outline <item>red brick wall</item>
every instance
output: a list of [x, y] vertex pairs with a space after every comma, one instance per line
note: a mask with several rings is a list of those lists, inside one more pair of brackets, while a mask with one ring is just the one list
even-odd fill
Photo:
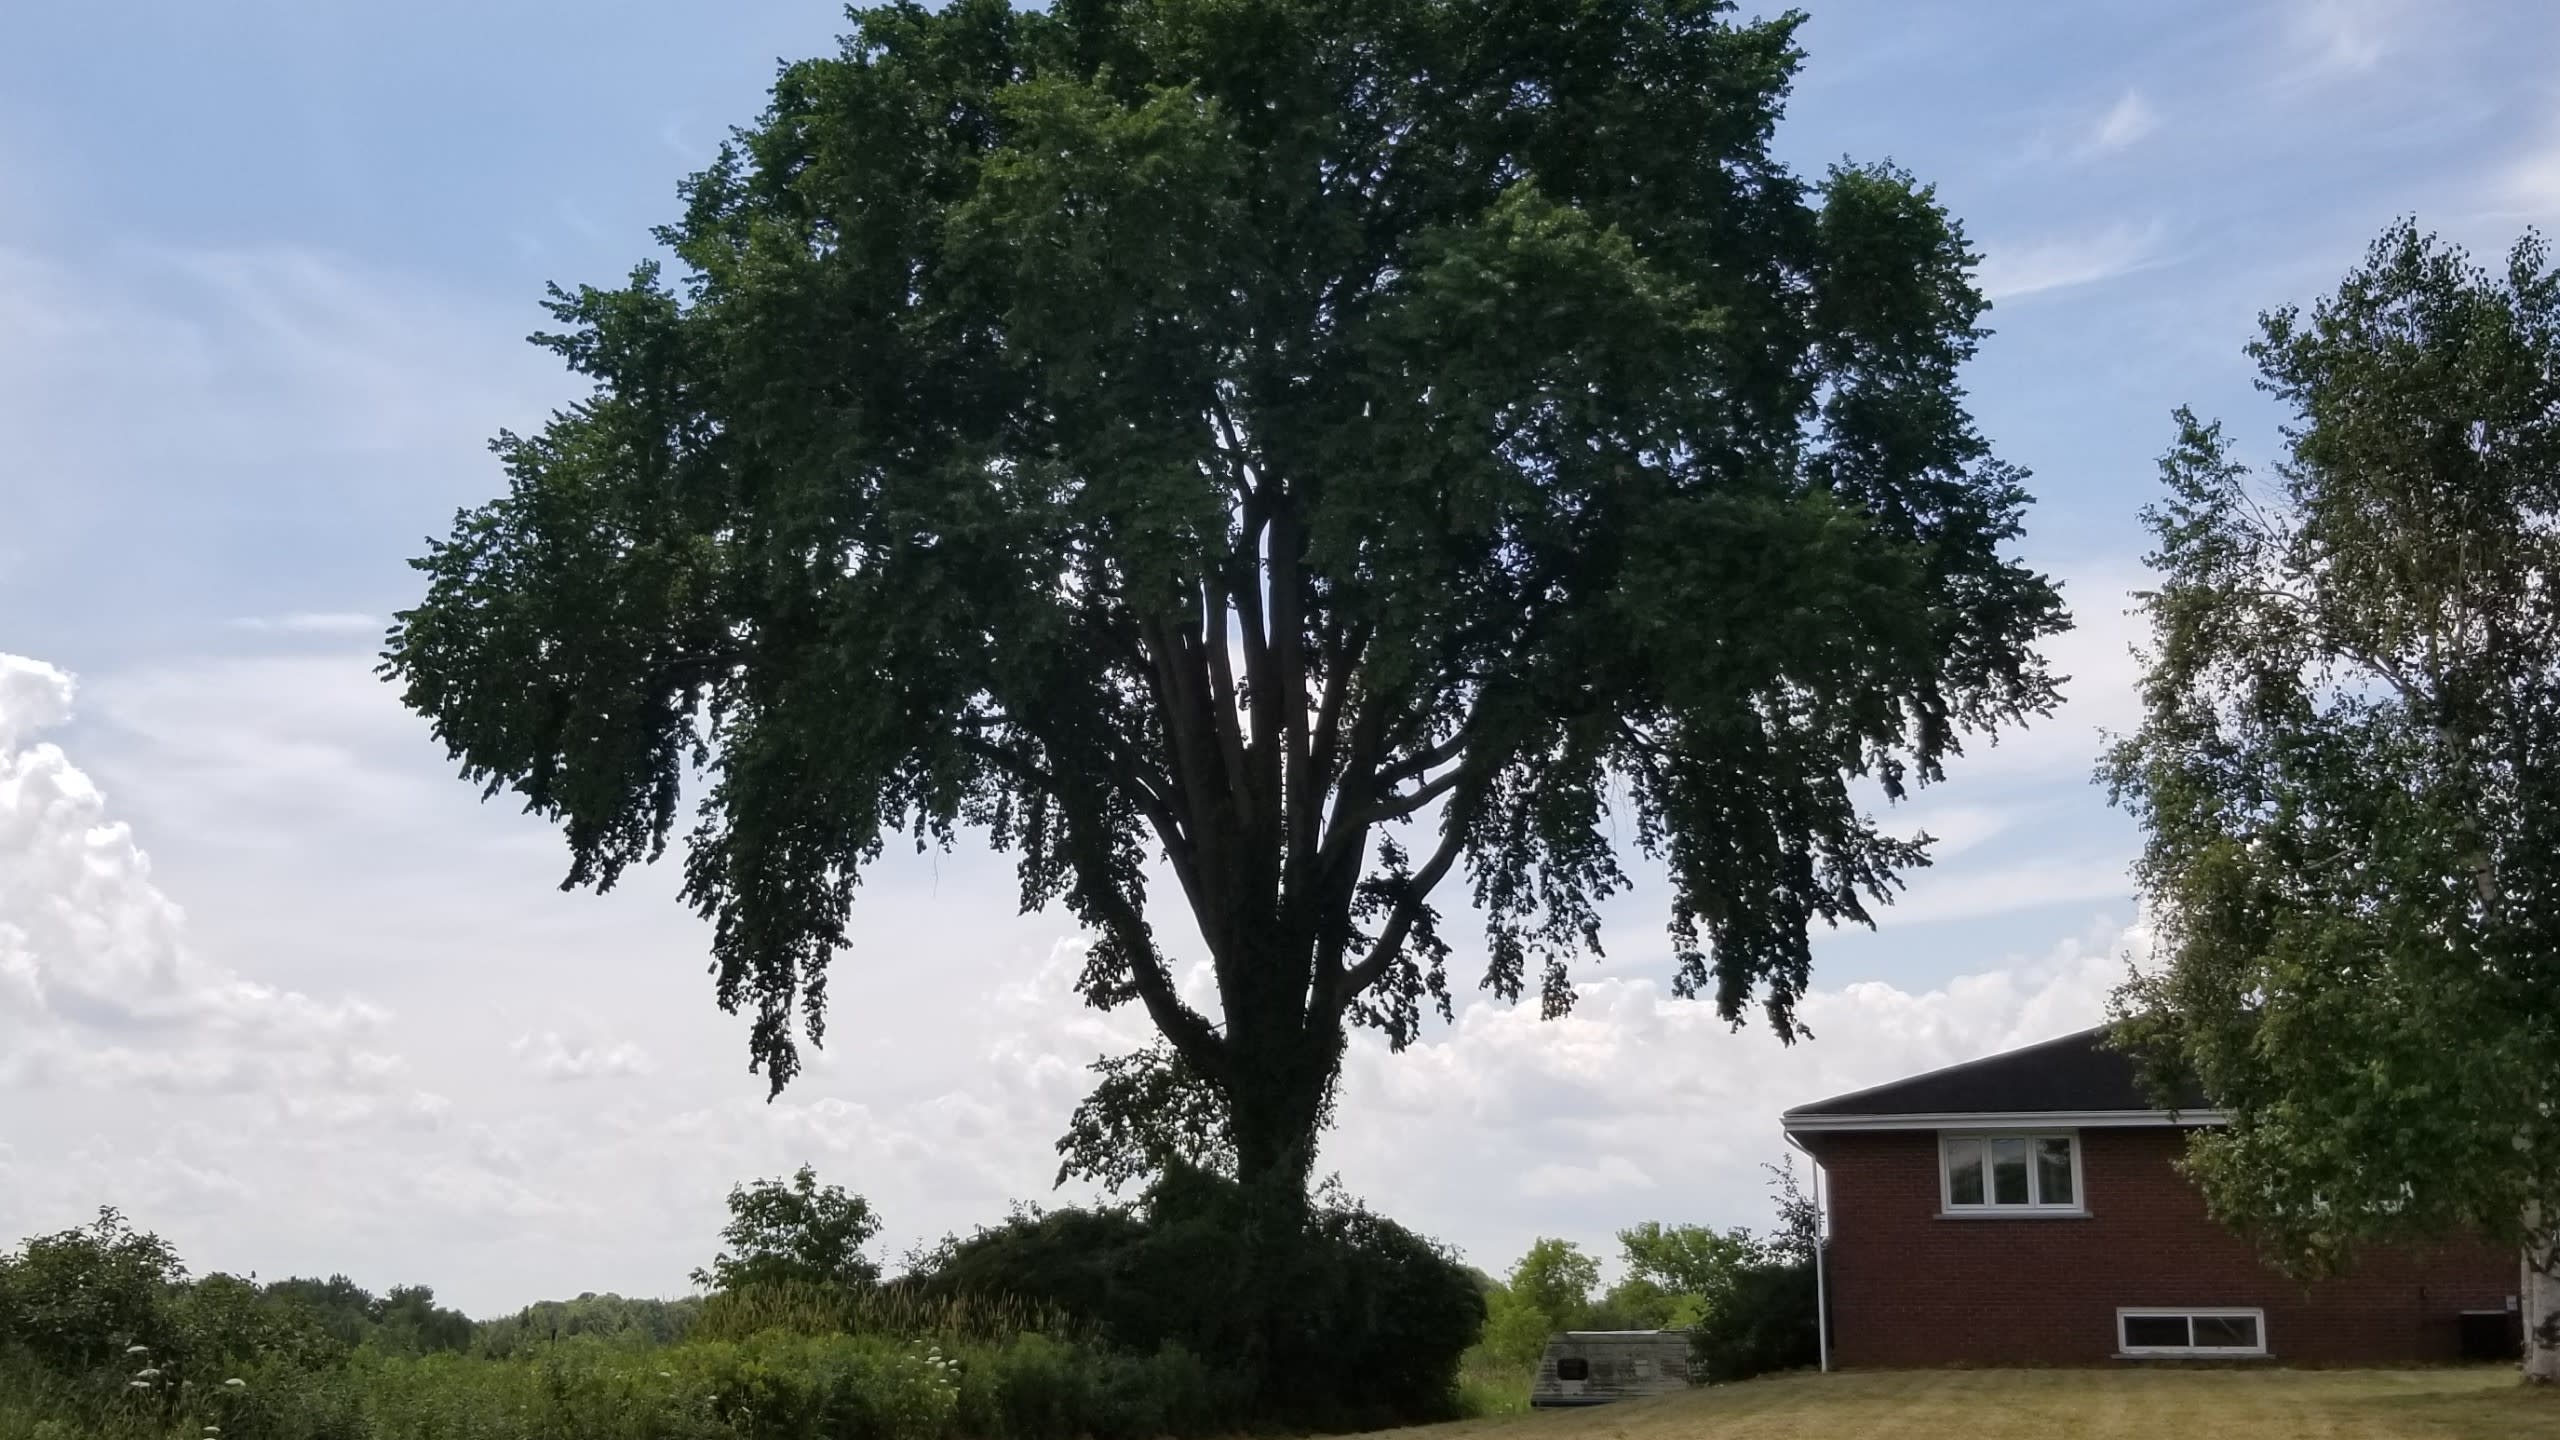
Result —
[[1933, 1132], [1842, 1133], [1804, 1137], [1825, 1171], [1831, 1240], [1825, 1259], [1835, 1365], [1854, 1367], [2114, 1364], [2116, 1351], [2115, 1310], [2121, 1306], [2259, 1307], [2266, 1311], [2265, 1340], [2277, 1364], [2382, 1366], [2458, 1359], [2458, 1311], [2501, 1307], [2518, 1286], [2518, 1262], [2507, 1252], [2469, 1243], [2371, 1254], [2348, 1275], [2307, 1287], [2265, 1268], [2245, 1242], [2207, 1217], [2200, 1194], [2170, 1166], [2182, 1149], [2182, 1132], [2162, 1127], [2081, 1131], [2084, 1218], [1941, 1219], [1937, 1137]]

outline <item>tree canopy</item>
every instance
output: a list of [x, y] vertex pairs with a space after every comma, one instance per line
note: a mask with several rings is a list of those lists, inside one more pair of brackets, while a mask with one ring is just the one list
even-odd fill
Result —
[[882, 1226], [866, 1199], [835, 1185], [819, 1185], [812, 1167], [803, 1164], [789, 1181], [765, 1179], [746, 1186], [733, 1186], [726, 1202], [731, 1215], [721, 1234], [726, 1248], [692, 1278], [697, 1287], [732, 1292], [753, 1285], [800, 1285], [861, 1289], [877, 1283], [881, 1270], [863, 1251]]
[[2368, 1241], [2471, 1230], [2522, 1242], [2548, 1281], [2560, 1187], [2560, 810], [2560, 282], [2541, 239], [2528, 236], [2493, 270], [2404, 222], [2386, 232], [2335, 293], [2311, 308], [2269, 311], [2249, 352], [2289, 418], [2271, 479], [2254, 477], [2221, 427], [2180, 411], [2178, 440], [2161, 465], [2169, 495], [2146, 515], [2158, 542], [2141, 728], [2112, 749], [2105, 776], [2148, 833], [2139, 873], [2164, 964], [2123, 993], [2127, 1033], [2162, 1069], [2191, 1071], [2230, 1124], [2194, 1132], [2189, 1160], [2216, 1212], [2251, 1228], [2298, 1268], [2335, 1268]]
[[[765, 113], [686, 186], [683, 217], [659, 233], [682, 277], [642, 263], [621, 287], [555, 292], [548, 346], [595, 388], [537, 432], [496, 441], [508, 486], [419, 559], [427, 594], [397, 619], [384, 666], [470, 778], [564, 828], [573, 886], [605, 887], [663, 851], [698, 774], [684, 894], [712, 924], [718, 1003], [753, 1015], [751, 1055], [779, 1092], [823, 1031], [826, 976], [865, 870], [894, 839], [946, 845], [971, 828], [1018, 857], [1022, 905], [1065, 904], [1092, 937], [1079, 989], [1094, 1006], [1143, 1005], [1182, 1079], [1215, 1095], [1237, 1173], [1304, 1186], [1349, 1025], [1375, 1026], [1399, 1047], [1451, 999], [1450, 893], [1482, 919], [1487, 990], [1563, 1013], [1631, 843], [1663, 866], [1676, 988], [1792, 1036], [1814, 925], [1861, 922], [1926, 848], [1880, 827], [1860, 798], [1935, 779], [1963, 739], [2048, 711], [2055, 692], [2034, 643], [2066, 623], [2054, 586], [2007, 554], [2028, 496], [1968, 419], [1956, 375], [1981, 336], [1973, 253], [1928, 188], [1882, 164], [1797, 176], [1769, 152], [1794, 70], [1798, 16], [1743, 23], [1706, 0], [1070, 0], [1041, 11], [957, 0], [857, 10], [840, 53], [784, 67]], [[1174, 982], [1181, 955], [1207, 960], [1217, 1004], [1195, 1007]], [[1178, 887], [1197, 943], [1167, 933], [1150, 874]]]

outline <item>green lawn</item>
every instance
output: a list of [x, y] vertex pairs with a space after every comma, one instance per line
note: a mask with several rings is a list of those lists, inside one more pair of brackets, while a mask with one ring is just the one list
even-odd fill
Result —
[[1395, 1440], [1904, 1440], [2067, 1440], [2198, 1440], [2225, 1436], [2273, 1440], [2509, 1440], [2560, 1435], [2560, 1393], [2525, 1388], [2510, 1367], [2408, 1371], [2156, 1370], [1875, 1372], [1826, 1376], [1802, 1374], [1588, 1409], [1501, 1416], [1398, 1432]]

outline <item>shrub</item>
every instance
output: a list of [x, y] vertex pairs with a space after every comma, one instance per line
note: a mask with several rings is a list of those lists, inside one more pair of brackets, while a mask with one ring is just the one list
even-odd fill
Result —
[[[1002, 1295], [1056, 1308], [1124, 1351], [1157, 1359], [1137, 1363], [1174, 1366], [1163, 1356], [1180, 1353], [1215, 1378], [1259, 1374], [1274, 1382], [1262, 1399], [1272, 1419], [1322, 1427], [1428, 1420], [1452, 1413], [1458, 1361], [1484, 1323], [1484, 1300], [1473, 1276], [1442, 1248], [1357, 1205], [1331, 1201], [1315, 1208], [1295, 1247], [1262, 1272], [1248, 1273], [1242, 1193], [1229, 1181], [1177, 1166], [1155, 1184], [1140, 1205], [1028, 1214], [945, 1245], [902, 1284], [929, 1296]], [[1236, 1298], [1261, 1294], [1279, 1315], [1266, 1329], [1262, 1316]], [[1234, 1380], [1212, 1378], [1207, 1392], [1233, 1388]]]
[[1745, 1265], [1734, 1269], [1728, 1287], [1692, 1331], [1693, 1361], [1698, 1378], [1707, 1383], [1724, 1383], [1818, 1363], [1819, 1349], [1816, 1279], [1810, 1260], [1787, 1260]]
[[120, 1363], [128, 1347], [138, 1345], [162, 1352], [171, 1338], [164, 1302], [171, 1289], [184, 1280], [186, 1270], [171, 1246], [154, 1234], [134, 1231], [114, 1208], [102, 1208], [92, 1224], [26, 1240], [15, 1253], [0, 1257], [0, 1342], [22, 1347], [47, 1369], [65, 1375], [99, 1371]]

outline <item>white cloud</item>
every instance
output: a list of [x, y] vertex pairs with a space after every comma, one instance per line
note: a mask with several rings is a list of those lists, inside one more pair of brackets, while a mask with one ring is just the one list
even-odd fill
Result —
[[2398, 50], [2406, 27], [2417, 12], [2406, 0], [2294, 0], [2286, 15], [2286, 41], [2300, 63], [2313, 73], [2355, 74], [2373, 70]]
[[388, 1017], [360, 1001], [327, 1002], [254, 982], [196, 956], [185, 942], [183, 913], [154, 883], [148, 858], [127, 825], [111, 817], [104, 793], [58, 747], [34, 737], [69, 720], [75, 685], [62, 670], [21, 657], [0, 655], [0, 1038], [0, 1078], [18, 1086], [59, 1085], [166, 1091], [244, 1091], [284, 1083], [369, 1088], [390, 1082], [399, 1064], [370, 1047]]
[[2129, 89], [2095, 119], [2075, 118], [2069, 126], [2057, 125], [2042, 130], [2027, 148], [2028, 159], [2080, 164], [2129, 148], [2155, 132], [2161, 121], [2157, 111], [2141, 91]]
[[2046, 292], [2084, 286], [2156, 266], [2164, 261], [2161, 249], [2165, 228], [2155, 219], [2140, 225], [2118, 220], [2081, 232], [2013, 243], [1988, 242], [1977, 280], [1984, 294], [1995, 302], [2016, 300]]
[[1792, 1106], [2096, 1025], [2130, 958], [2149, 954], [2147, 929], [2099, 921], [2041, 956], [1986, 967], [1930, 989], [1910, 990], [1875, 980], [1812, 990], [1800, 1009], [1812, 1038], [1784, 1047], [1760, 1025], [1729, 1032], [1708, 1005], [1677, 999], [1649, 979], [1595, 982], [1570, 1017], [1541, 1022], [1534, 1009], [1470, 1004], [1451, 1027], [1394, 1056], [1367, 1040], [1355, 1045], [1346, 1071], [1342, 1126], [1325, 1155], [1354, 1191], [1459, 1244], [1477, 1265], [1500, 1270], [1539, 1233], [1575, 1238], [1596, 1254], [1613, 1251], [1613, 1231], [1646, 1218], [1760, 1224], [1769, 1214], [1763, 1164], [1787, 1156], [1777, 1117]]
[[1993, 865], [1937, 866], [1912, 873], [1908, 889], [1878, 919], [1890, 927], [1978, 918], [2064, 904], [2111, 904], [2119, 908], [2130, 902], [2133, 888], [2125, 855], [2107, 853], [2080, 857], [2035, 856]]
[[378, 635], [385, 629], [385, 621], [373, 615], [359, 612], [293, 612], [276, 616], [241, 617], [229, 622], [233, 628], [262, 633], [333, 636]]
[[2128, 90], [2105, 114], [2084, 143], [2085, 152], [2092, 155], [2121, 150], [2145, 138], [2158, 128], [2159, 118], [2156, 111], [2139, 91]]
[[647, 1074], [652, 1067], [644, 1050], [632, 1042], [590, 1043], [571, 1048], [556, 1031], [545, 1031], [535, 1034], [529, 1033], [519, 1038], [510, 1049], [537, 1078], [554, 1082]]

